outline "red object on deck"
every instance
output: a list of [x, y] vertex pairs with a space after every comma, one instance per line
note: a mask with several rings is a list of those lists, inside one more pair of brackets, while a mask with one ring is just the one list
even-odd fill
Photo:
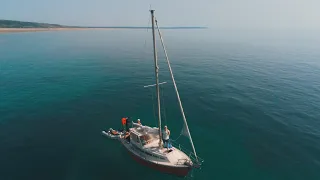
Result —
[[122, 125], [125, 125], [126, 123], [126, 118], [122, 118], [121, 121], [122, 121]]

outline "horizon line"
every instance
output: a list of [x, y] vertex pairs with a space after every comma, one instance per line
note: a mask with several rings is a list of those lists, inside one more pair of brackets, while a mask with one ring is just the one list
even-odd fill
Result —
[[[20, 23], [30, 23], [46, 25], [59, 26], [69, 28], [123, 28], [140, 29], [150, 29], [153, 27], [145, 26], [118, 26], [92, 26], [74, 25], [66, 25], [55, 23], [40, 22], [30, 21], [11, 20], [5, 19], [0, 19], [0, 21], [8, 21]], [[206, 29], [209, 27], [203, 26], [163, 26], [165, 27], [160, 27], [160, 29]]]
[[[152, 29], [152, 27], [144, 26], [70, 26], [68, 27], [83, 28], [123, 28], [140, 29]], [[197, 26], [169, 26], [165, 27], [159, 27], [159, 29], [206, 29], [209, 27]]]

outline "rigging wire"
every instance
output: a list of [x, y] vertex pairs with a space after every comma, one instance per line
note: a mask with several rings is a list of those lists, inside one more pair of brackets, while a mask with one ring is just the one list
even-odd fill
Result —
[[179, 94], [174, 78], [173, 74], [169, 60], [166, 49], [164, 45], [162, 36], [158, 25], [157, 20], [155, 20], [156, 25], [159, 35], [163, 49], [166, 59], [169, 69], [174, 86], [175, 90], [178, 100], [180, 108], [181, 113], [183, 117], [184, 122], [189, 138], [194, 154], [197, 161], [198, 161], [198, 158], [195, 149], [190, 133], [187, 123], [185, 115], [183, 109]]
[[181, 137], [182, 133], [180, 133], [178, 137], [175, 139], [173, 140], [171, 139], [169, 140], [175, 142], [176, 141]]
[[[150, 91], [152, 98], [153, 112], [153, 116], [155, 123], [156, 126], [157, 124], [157, 117], [156, 113], [155, 100], [154, 96], [156, 96], [152, 90], [152, 88], [148, 88]], [[149, 57], [148, 54], [149, 50], [148, 52], [148, 47], [147, 38], [145, 35], [144, 44], [143, 51], [144, 57], [141, 59], [150, 59], [145, 57]], [[146, 33], [149, 33], [149, 27], [151, 23], [151, 21], [149, 17], [148, 20], [147, 26], [146, 30]], [[151, 5], [150, 6], [151, 8]]]
[[148, 19], [147, 31], [148, 33], [148, 31], [150, 27], [149, 28], [151, 21], [149, 17]]
[[147, 88], [150, 90], [152, 97], [153, 113], [154, 119], [155, 121], [156, 126], [157, 124], [156, 111], [154, 98], [153, 91], [152, 92], [151, 88]]
[[163, 118], [166, 126], [167, 125], [168, 127], [166, 115], [165, 101], [164, 98], [165, 100], [164, 95], [164, 87], [161, 87], [161, 94], [162, 106], [163, 112], [162, 110]]
[[[149, 31], [148, 32], [150, 24], [151, 21], [149, 17], [148, 19], [148, 24], [146, 30], [147, 34]], [[144, 43], [146, 49], [146, 47], [147, 41], [146, 37]]]

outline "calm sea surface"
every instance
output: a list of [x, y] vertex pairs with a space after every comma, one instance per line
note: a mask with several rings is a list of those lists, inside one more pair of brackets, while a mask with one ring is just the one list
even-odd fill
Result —
[[[22, 33], [0, 34], [0, 180], [107, 180], [112, 178], [121, 179], [180, 179], [150, 169], [136, 163], [119, 143], [101, 136], [101, 130], [111, 127], [120, 128], [120, 117], [129, 116], [135, 119], [140, 118], [142, 123], [155, 126], [156, 122], [153, 107], [154, 89], [143, 88], [144, 85], [154, 84], [154, 73], [150, 30], [111, 30]], [[232, 180], [236, 179], [257, 180], [320, 180], [320, 39], [308, 34], [304, 36], [282, 34], [254, 35], [249, 33], [239, 34], [208, 30], [164, 30], [163, 34], [190, 128], [197, 152], [205, 161], [201, 170], [192, 172], [190, 179], [203, 179]], [[170, 82], [162, 86], [163, 124], [167, 124], [174, 140], [179, 136], [183, 123], [162, 51], [159, 51], [160, 71], [160, 81]], [[187, 145], [187, 137], [180, 137], [180, 142]]]

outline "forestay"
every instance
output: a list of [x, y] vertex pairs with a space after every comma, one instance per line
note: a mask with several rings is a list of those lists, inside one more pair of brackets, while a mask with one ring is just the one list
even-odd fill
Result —
[[157, 20], [155, 20], [155, 21], [159, 35], [164, 52], [169, 69], [173, 83], [175, 90], [176, 94], [179, 104], [180, 109], [184, 122], [184, 128], [182, 129], [185, 129], [187, 134], [187, 137], [189, 137], [190, 142], [193, 149], [193, 151], [197, 161], [198, 161], [198, 159], [194, 145], [192, 139], [188, 126], [184, 111], [182, 105], [182, 104], [178, 90], [173, 74], [173, 72], [170, 63], [165, 46], [163, 40], [158, 24]]

